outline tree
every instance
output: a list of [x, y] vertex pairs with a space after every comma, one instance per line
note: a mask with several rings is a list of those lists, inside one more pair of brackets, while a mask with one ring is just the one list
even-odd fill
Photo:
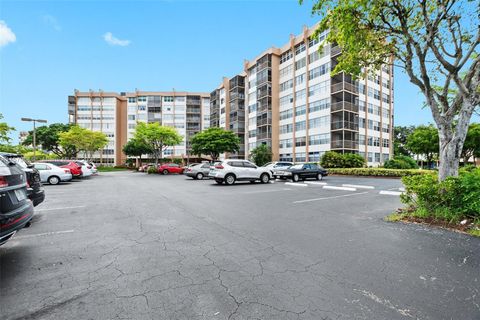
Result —
[[345, 72], [357, 76], [362, 75], [363, 68], [377, 70], [385, 63], [393, 64], [395, 56], [396, 65], [405, 71], [413, 84], [418, 87], [425, 97], [426, 104], [430, 109], [439, 131], [439, 151], [440, 157], [439, 180], [443, 181], [449, 176], [458, 176], [458, 166], [469, 123], [474, 109], [480, 105], [480, 56], [477, 48], [480, 42], [480, 7], [476, 1], [436, 0], [373, 0], [369, 1], [361, 0], [315, 0], [311, 13], [323, 16], [318, 28], [314, 33], [314, 37], [329, 29], [328, 42], [337, 44], [343, 49], [333, 73]]
[[267, 163], [272, 161], [272, 153], [270, 148], [265, 144], [261, 144], [252, 150], [250, 156], [254, 163], [258, 166], [262, 166], [266, 164]]
[[67, 149], [75, 149], [76, 153], [83, 152], [88, 161], [90, 160], [95, 152], [100, 150], [104, 148], [108, 143], [108, 138], [104, 133], [96, 131], [92, 131], [78, 126], [71, 126], [67, 132], [62, 132], [58, 133], [59, 137], [59, 144], [62, 148]]
[[[7, 143], [7, 145], [10, 141], [11, 140], [8, 135], [9, 135], [10, 131], [14, 131], [15, 129], [14, 127], [10, 127], [6, 122], [0, 122], [0, 144], [3, 143]], [[3, 116], [0, 112], [0, 120], [3, 119]]]
[[149, 154], [153, 153], [153, 151], [151, 147], [143, 141], [135, 139], [132, 139], [129, 141], [124, 145], [122, 149], [125, 155], [129, 156], [138, 157], [141, 164], [141, 158], [143, 154]]
[[419, 126], [413, 130], [413, 131], [407, 138], [406, 146], [408, 150], [415, 154], [420, 155], [424, 155], [426, 160], [429, 166], [435, 155], [438, 155], [439, 149], [439, 145], [438, 130], [432, 125], [428, 126]]
[[408, 136], [412, 133], [415, 128], [414, 126], [396, 126], [394, 127], [393, 144], [394, 154], [395, 156], [400, 155], [407, 156], [411, 156], [411, 152], [406, 148], [406, 141]]
[[158, 161], [160, 157], [162, 151], [171, 146], [177, 145], [182, 142], [183, 138], [177, 131], [175, 128], [164, 126], [160, 126], [160, 124], [156, 122], [154, 123], [147, 123], [139, 122], [136, 127], [136, 130], [134, 138], [135, 140], [140, 141], [147, 145], [151, 148], [151, 152], [155, 158], [155, 164], [158, 165]]
[[[73, 126], [70, 124], [54, 123], [47, 126], [43, 126], [36, 128], [36, 139], [37, 145], [41, 145], [41, 150], [52, 152], [58, 156], [62, 158], [70, 158], [74, 157], [78, 152], [73, 145], [64, 145], [62, 148], [59, 143], [59, 134], [62, 132], [67, 132]], [[28, 135], [22, 144], [28, 146], [33, 144], [33, 131], [29, 131], [29, 135]]]
[[480, 123], [472, 123], [469, 127], [463, 148], [462, 152], [462, 156], [464, 163], [467, 163], [470, 158], [480, 157]]
[[191, 143], [192, 153], [199, 155], [209, 155], [213, 162], [217, 160], [220, 154], [227, 152], [233, 153], [234, 152], [238, 152], [240, 148], [239, 149], [240, 140], [233, 132], [222, 129], [222, 128], [213, 127], [205, 130], [196, 134], [192, 138]]

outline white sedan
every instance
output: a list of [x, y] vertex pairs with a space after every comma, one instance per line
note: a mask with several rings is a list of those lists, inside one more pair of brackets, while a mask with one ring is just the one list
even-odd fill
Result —
[[64, 168], [59, 167], [53, 164], [47, 163], [33, 163], [34, 167], [39, 171], [40, 177], [42, 183], [48, 183], [52, 185], [55, 185], [63, 182], [72, 180], [72, 175], [70, 169]]

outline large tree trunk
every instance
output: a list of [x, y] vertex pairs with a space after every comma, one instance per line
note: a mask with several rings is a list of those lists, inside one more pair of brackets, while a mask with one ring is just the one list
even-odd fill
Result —
[[450, 176], [458, 177], [459, 164], [465, 139], [467, 134], [469, 124], [473, 109], [468, 107], [461, 110], [458, 116], [457, 123], [454, 123], [453, 119], [443, 118], [440, 124], [437, 123], [439, 132], [439, 143], [440, 147], [439, 154], [439, 158], [440, 162], [439, 167], [439, 181], [443, 181]]

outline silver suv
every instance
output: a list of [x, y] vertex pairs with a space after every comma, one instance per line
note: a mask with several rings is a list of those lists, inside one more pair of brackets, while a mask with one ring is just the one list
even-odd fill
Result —
[[249, 181], [253, 183], [258, 180], [264, 183], [268, 183], [271, 178], [271, 173], [269, 169], [262, 167], [258, 167], [254, 164], [246, 160], [235, 159], [225, 160], [217, 164], [210, 170], [209, 177], [213, 178], [218, 184], [222, 184], [224, 182], [228, 185], [233, 185], [237, 181]]

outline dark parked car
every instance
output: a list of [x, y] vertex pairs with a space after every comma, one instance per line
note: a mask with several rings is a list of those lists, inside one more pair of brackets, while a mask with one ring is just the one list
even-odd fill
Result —
[[44, 189], [41, 180], [39, 172], [28, 160], [24, 159], [22, 155], [18, 154], [10, 153], [0, 153], [0, 155], [7, 159], [7, 160], [15, 163], [21, 167], [26, 174], [27, 180], [27, 195], [30, 200], [32, 200], [34, 206], [36, 206], [44, 201], [45, 197]]
[[310, 178], [314, 178], [318, 180], [322, 180], [324, 176], [327, 176], [328, 174], [327, 170], [324, 169], [316, 164], [296, 164], [282, 171], [278, 171], [274, 174], [282, 179], [290, 179], [295, 182], [300, 180], [304, 180]]
[[13, 162], [8, 160], [0, 155], [0, 246], [8, 241], [16, 232], [24, 227], [29, 223], [33, 216], [33, 205], [31, 200], [27, 196], [27, 182], [26, 175], [22, 168]]

